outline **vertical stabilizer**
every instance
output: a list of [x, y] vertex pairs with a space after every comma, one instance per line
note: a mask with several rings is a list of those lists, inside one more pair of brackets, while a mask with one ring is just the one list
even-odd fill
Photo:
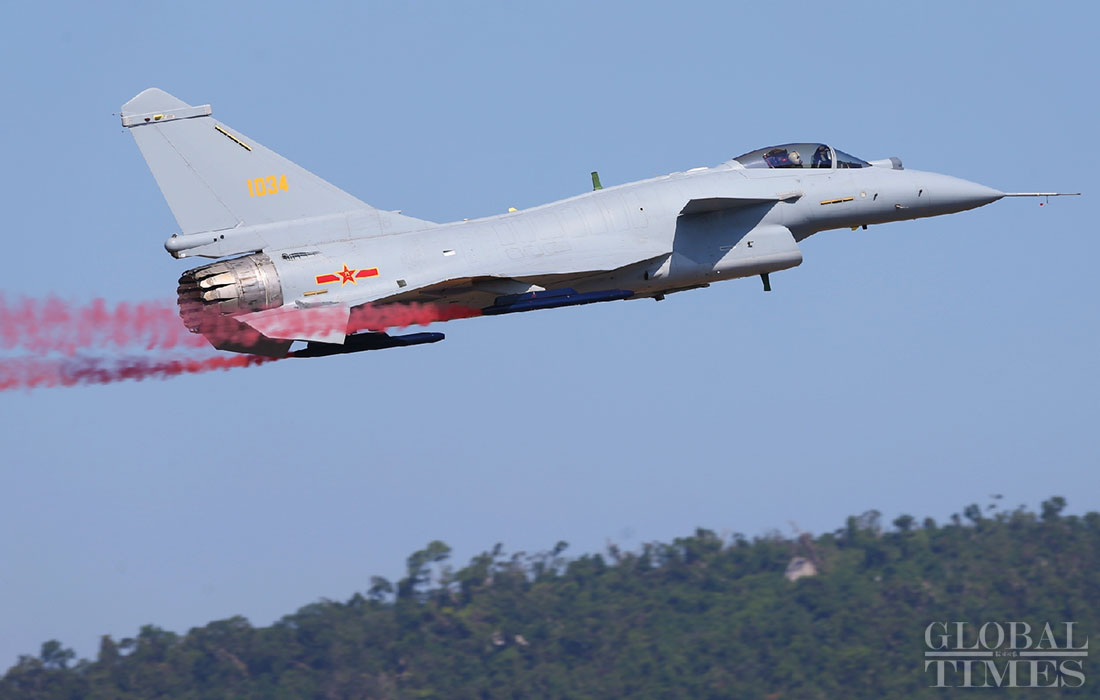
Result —
[[149, 88], [130, 100], [122, 107], [122, 124], [130, 129], [183, 234], [212, 231], [331, 214], [372, 209], [368, 205], [235, 130], [215, 120], [209, 105], [194, 107], [157, 88]]

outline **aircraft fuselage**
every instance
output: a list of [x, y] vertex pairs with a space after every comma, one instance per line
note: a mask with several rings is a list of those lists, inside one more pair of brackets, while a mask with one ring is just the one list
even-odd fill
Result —
[[[935, 173], [881, 167], [809, 170], [747, 170], [722, 165], [597, 190], [546, 205], [475, 220], [456, 222], [423, 230], [356, 236], [352, 217], [340, 217], [339, 227], [349, 226], [348, 239], [305, 246], [291, 246], [271, 256], [283, 282], [284, 298], [309, 300], [317, 277], [349, 265], [379, 269], [378, 277], [327, 290], [327, 303], [348, 292], [359, 298], [376, 286], [379, 299], [400, 293], [401, 289], [421, 290], [452, 280], [464, 280], [446, 295], [451, 302], [478, 303], [476, 296], [516, 293], [532, 285], [549, 289], [565, 285], [580, 291], [629, 288], [639, 298], [724, 280], [779, 271], [802, 262], [797, 243], [817, 232], [940, 215], [974, 208], [999, 199], [1002, 193], [982, 185]], [[684, 214], [686, 202], [723, 199], [750, 200], [748, 204]], [[408, 299], [432, 300], [433, 296], [413, 292]]]
[[800, 242], [819, 231], [935, 216], [975, 208], [1004, 197], [1047, 193], [1006, 193], [946, 175], [903, 169], [898, 158], [869, 162], [821, 143], [793, 143], [759, 149], [717, 165], [602, 189], [594, 172], [593, 191], [549, 204], [483, 218], [440, 224], [374, 208], [213, 118], [210, 105], [193, 106], [152, 87], [123, 105], [122, 124], [130, 129], [181, 229], [164, 244], [174, 257], [221, 258], [183, 273], [178, 288], [181, 315], [188, 326], [222, 349], [283, 356], [295, 340], [314, 344], [303, 357], [433, 342], [442, 336], [354, 337], [359, 330], [377, 330], [377, 324], [356, 326], [356, 313], [389, 305], [430, 305], [438, 319], [472, 315], [495, 315], [623, 299], [654, 298], [723, 280], [760, 275], [767, 291], [770, 274], [802, 264]]

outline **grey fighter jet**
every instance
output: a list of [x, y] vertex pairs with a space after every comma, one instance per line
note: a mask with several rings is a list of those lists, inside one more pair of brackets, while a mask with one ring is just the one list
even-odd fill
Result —
[[[178, 290], [181, 313], [190, 330], [204, 334], [218, 349], [272, 356], [316, 356], [433, 342], [444, 337], [439, 332], [395, 336], [370, 331], [373, 321], [356, 322], [364, 310], [419, 309], [419, 320], [502, 314], [615, 300], [654, 298], [735, 278], [759, 276], [769, 291], [771, 274], [801, 264], [800, 242], [817, 232], [962, 212], [1010, 196], [1055, 196], [1061, 193], [1007, 193], [946, 175], [904, 169], [897, 158], [869, 162], [821, 143], [793, 143], [756, 150], [720, 164], [603, 189], [593, 172], [593, 190], [561, 201], [481, 219], [439, 224], [371, 207], [212, 117], [211, 106], [192, 106], [153, 87], [122, 106], [122, 124], [130, 129], [181, 229], [164, 244], [175, 258], [198, 256], [220, 260], [183, 273]], [[290, 353], [293, 341], [306, 341], [305, 349]]]

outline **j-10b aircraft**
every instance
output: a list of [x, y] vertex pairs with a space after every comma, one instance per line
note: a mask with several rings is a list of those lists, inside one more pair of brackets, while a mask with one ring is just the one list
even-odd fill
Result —
[[[946, 175], [904, 169], [897, 157], [869, 162], [821, 143], [793, 143], [756, 150], [720, 164], [603, 189], [593, 172], [593, 191], [553, 203], [490, 217], [439, 224], [371, 207], [212, 117], [211, 106], [193, 106], [153, 87], [126, 102], [121, 112], [181, 229], [164, 243], [175, 258], [198, 256], [221, 260], [184, 272], [178, 290], [182, 318], [192, 331], [204, 334], [217, 349], [271, 356], [317, 356], [433, 342], [444, 338], [440, 332], [397, 336], [361, 331], [371, 325], [356, 322], [358, 311], [427, 304], [444, 318], [472, 315], [494, 315], [615, 300], [653, 298], [742, 277], [759, 276], [770, 291], [770, 274], [801, 264], [800, 242], [816, 232], [948, 214], [983, 206], [1007, 196], [1056, 196], [1064, 193], [1008, 193]], [[293, 341], [306, 341], [305, 349], [291, 353]]]

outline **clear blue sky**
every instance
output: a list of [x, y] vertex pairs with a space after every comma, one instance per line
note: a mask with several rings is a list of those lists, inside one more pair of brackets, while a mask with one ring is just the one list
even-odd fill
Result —
[[262, 625], [322, 597], [346, 599], [376, 574], [397, 577], [408, 554], [436, 537], [453, 545], [458, 564], [495, 543], [531, 553], [567, 539], [574, 554], [688, 535], [697, 525], [724, 532], [829, 531], [866, 509], [943, 518], [999, 492], [1009, 507], [1064, 494], [1073, 513], [1100, 508], [1097, 180], [1095, 3], [716, 3], [317, 3], [23, 3], [0, 28], [0, 154], [5, 227], [0, 289], [6, 296], [170, 300], [185, 262], [171, 259], [161, 246], [176, 224], [116, 112], [144, 87], [158, 86], [194, 104], [211, 103], [220, 119], [374, 205], [438, 221], [486, 215], [582, 193], [596, 168], [607, 185], [715, 163], [769, 143], [819, 139], [868, 159], [899, 155], [910, 168], [945, 172], [1005, 190], [1082, 190], [1087, 196], [1059, 201], [1008, 200], [960, 215], [817, 235], [804, 244], [803, 266], [774, 276], [772, 294], [750, 279], [668, 298], [448, 323], [443, 344], [140, 383], [0, 394], [0, 668], [54, 637], [91, 656], [102, 633], [129, 637], [145, 622], [180, 631], [239, 613]]

